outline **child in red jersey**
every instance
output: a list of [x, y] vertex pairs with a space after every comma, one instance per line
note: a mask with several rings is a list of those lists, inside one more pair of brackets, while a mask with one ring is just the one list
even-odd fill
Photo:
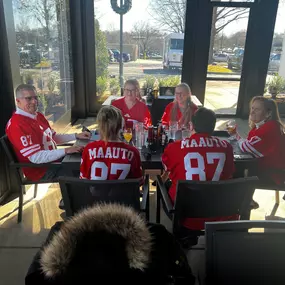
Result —
[[97, 117], [99, 134], [101, 139], [90, 143], [86, 146], [83, 152], [82, 157], [80, 171], [80, 178], [95, 180], [112, 180], [132, 178], [142, 178], [142, 173], [140, 155], [138, 149], [123, 142], [119, 138], [119, 133], [122, 127], [123, 119], [120, 110], [112, 106], [105, 106], [100, 109]]

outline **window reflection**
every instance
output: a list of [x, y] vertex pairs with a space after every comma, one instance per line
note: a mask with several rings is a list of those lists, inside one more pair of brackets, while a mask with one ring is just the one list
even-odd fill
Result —
[[71, 62], [71, 47], [69, 19], [69, 0], [13, 0], [13, 10], [16, 33], [16, 40], [19, 58], [19, 64], [21, 79], [22, 83], [32, 84], [36, 87], [39, 97], [39, 110], [43, 113], [54, 128], [58, 130], [65, 126], [70, 122], [73, 86], [73, 78]]

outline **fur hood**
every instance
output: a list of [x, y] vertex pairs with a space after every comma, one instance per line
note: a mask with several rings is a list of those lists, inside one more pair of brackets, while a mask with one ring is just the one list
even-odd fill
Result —
[[[113, 234], [121, 237], [125, 242], [125, 251], [128, 264], [130, 269], [134, 269], [144, 271], [148, 266], [150, 262], [150, 258], [152, 247], [152, 238], [145, 222], [133, 209], [123, 206], [115, 204], [105, 204], [92, 207], [84, 210], [64, 223], [58, 232], [53, 236], [48, 244], [42, 249], [40, 261], [41, 268], [46, 277], [51, 278], [62, 275], [66, 272], [72, 261], [75, 253], [77, 244], [84, 239], [86, 233], [99, 234], [103, 232], [111, 235]], [[96, 258], [96, 252], [94, 252], [94, 258]]]

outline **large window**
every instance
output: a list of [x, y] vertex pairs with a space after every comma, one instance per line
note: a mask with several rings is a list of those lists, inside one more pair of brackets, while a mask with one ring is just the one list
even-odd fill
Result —
[[237, 105], [243, 60], [247, 31], [247, 27], [249, 15], [249, 8], [245, 7], [213, 7], [213, 18], [210, 45], [209, 60], [205, 98], [205, 106], [212, 109], [219, 114], [235, 114]]
[[[146, 88], [148, 87], [158, 89], [162, 87], [174, 86], [180, 83], [182, 70], [183, 51], [186, 5], [186, 0], [179, 1], [165, 0], [157, 1], [148, 0], [144, 1], [133, 1], [132, 7], [123, 17], [123, 72], [122, 74], [124, 81], [131, 78], [136, 78], [140, 83], [141, 88]], [[120, 16], [114, 12], [109, 1], [94, 0], [95, 14], [96, 64], [96, 69], [97, 93], [100, 103], [107, 103], [120, 94]], [[141, 90], [141, 94], [144, 95], [144, 90]], [[164, 95], [162, 91], [160, 95]]]
[[73, 78], [71, 62], [71, 45], [69, 25], [69, 0], [13, 0], [13, 10], [16, 33], [16, 38], [19, 61], [20, 74], [22, 83], [32, 84], [36, 87], [39, 97], [39, 109], [46, 117], [55, 130], [61, 131], [70, 122], [73, 91]]

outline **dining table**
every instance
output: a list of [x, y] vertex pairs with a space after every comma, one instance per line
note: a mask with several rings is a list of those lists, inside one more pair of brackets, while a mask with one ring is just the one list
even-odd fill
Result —
[[[213, 135], [221, 139], [227, 140], [231, 144], [233, 148], [234, 160], [237, 177], [242, 177], [247, 176], [247, 174], [252, 168], [256, 167], [256, 159], [252, 155], [247, 153], [243, 153], [239, 147], [237, 141], [229, 138], [226, 131], [215, 131]], [[81, 153], [76, 153], [74, 154], [69, 154], [64, 157], [62, 161], [62, 171], [66, 176], [79, 177], [81, 157]], [[143, 170], [148, 170], [152, 169], [162, 170], [163, 168], [161, 157], [163, 152], [161, 148], [156, 149], [158, 150], [152, 152], [150, 156], [145, 155], [145, 153], [140, 150], [141, 160]], [[90, 141], [86, 140], [76, 140], [75, 145], [81, 146], [85, 146], [92, 141], [99, 139], [99, 135], [95, 135], [93, 131]]]

